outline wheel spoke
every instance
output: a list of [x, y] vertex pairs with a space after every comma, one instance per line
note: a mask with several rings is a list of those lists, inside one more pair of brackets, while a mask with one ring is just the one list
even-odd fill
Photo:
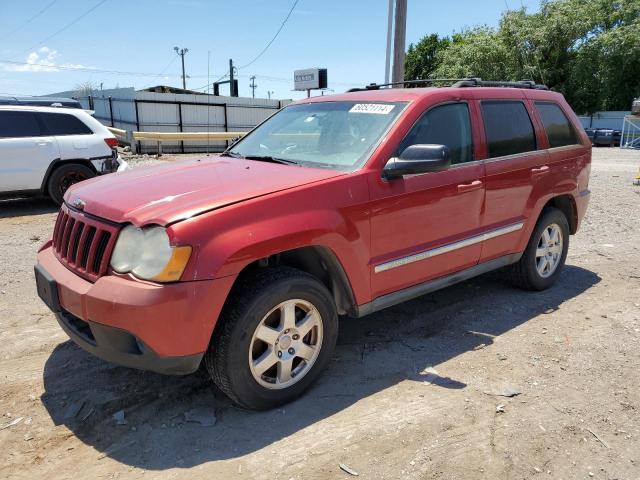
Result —
[[278, 361], [277, 368], [277, 383], [285, 383], [291, 379], [291, 375], [293, 360], [293, 358], [286, 360], [282, 360]]
[[296, 323], [295, 320], [295, 302], [287, 302], [282, 306], [280, 310], [281, 314], [281, 320], [280, 324], [282, 329], [289, 329], [294, 328]]
[[253, 367], [255, 371], [258, 375], [261, 375], [275, 364], [279, 359], [275, 356], [272, 348], [268, 348], [260, 357], [253, 362]]
[[542, 257], [546, 255], [546, 249], [543, 247], [538, 247], [536, 251], [536, 258], [538, 258]]
[[552, 228], [551, 230], [550, 241], [552, 245], [555, 245], [559, 240], [558, 235], [559, 237], [559, 232], [557, 228]]
[[270, 345], [274, 345], [279, 335], [279, 331], [265, 325], [262, 325], [258, 327], [255, 335], [258, 339]]
[[549, 246], [550, 242], [549, 228], [547, 228], [543, 231], [542, 236], [542, 240], [544, 244], [544, 246]]
[[305, 337], [311, 330], [314, 326], [318, 325], [318, 319], [316, 314], [313, 310], [305, 316], [297, 326], [297, 329], [301, 337]]
[[538, 264], [538, 270], [540, 274], [544, 274], [548, 264], [548, 260], [546, 256], [543, 256]]
[[562, 246], [558, 244], [549, 248], [549, 251], [554, 254], [559, 255], [562, 251]]
[[311, 360], [312, 359], [314, 354], [317, 347], [308, 345], [303, 343], [296, 349], [296, 356], [297, 356], [307, 361]]

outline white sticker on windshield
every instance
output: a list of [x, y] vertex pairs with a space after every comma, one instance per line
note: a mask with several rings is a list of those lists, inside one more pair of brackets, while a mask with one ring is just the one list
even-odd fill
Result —
[[362, 113], [377, 114], [381, 114], [385, 115], [390, 113], [393, 109], [395, 105], [381, 104], [356, 104], [348, 111], [351, 113]]

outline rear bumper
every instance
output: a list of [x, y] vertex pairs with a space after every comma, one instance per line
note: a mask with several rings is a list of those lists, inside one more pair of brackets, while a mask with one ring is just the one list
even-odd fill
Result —
[[[220, 312], [234, 280], [232, 276], [209, 281], [183, 282], [161, 285], [110, 275], [103, 276], [94, 283], [85, 280], [69, 270], [56, 259], [50, 246], [46, 246], [38, 254], [37, 270], [46, 272], [45, 276], [55, 288], [55, 301], [46, 302], [56, 314], [63, 329], [79, 346], [101, 358], [126, 366], [165, 373], [188, 373], [195, 370], [208, 346]], [[38, 281], [39, 293], [43, 297]]]

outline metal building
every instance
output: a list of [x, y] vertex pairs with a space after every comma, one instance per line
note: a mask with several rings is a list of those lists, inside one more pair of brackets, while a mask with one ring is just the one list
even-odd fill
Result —
[[[160, 93], [143, 90], [136, 91], [133, 87], [96, 91], [94, 95], [78, 97], [72, 92], [59, 92], [54, 95], [78, 98], [84, 108], [95, 111], [94, 117], [105, 125], [129, 131], [172, 132], [203, 132], [248, 131], [287, 104], [292, 100], [278, 100], [207, 95], [202, 93]], [[183, 141], [173, 143], [167, 142], [162, 145], [163, 152], [188, 152], [221, 151], [227, 146], [225, 141]], [[142, 140], [138, 146], [138, 152], [156, 153], [158, 147], [156, 142]], [[168, 89], [176, 91], [170, 87], [154, 87], [148, 90]]]

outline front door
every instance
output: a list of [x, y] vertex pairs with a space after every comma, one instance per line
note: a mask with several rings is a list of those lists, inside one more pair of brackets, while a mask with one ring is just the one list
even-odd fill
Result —
[[472, 240], [479, 233], [481, 213], [484, 201], [483, 164], [474, 160], [474, 150], [470, 107], [465, 101], [438, 105], [427, 110], [400, 143], [396, 154], [413, 144], [444, 144], [450, 149], [451, 167], [441, 172], [433, 172], [386, 181], [378, 177], [372, 177], [370, 188], [372, 200], [371, 219], [371, 285], [373, 298], [475, 265], [480, 258], [481, 244]]

